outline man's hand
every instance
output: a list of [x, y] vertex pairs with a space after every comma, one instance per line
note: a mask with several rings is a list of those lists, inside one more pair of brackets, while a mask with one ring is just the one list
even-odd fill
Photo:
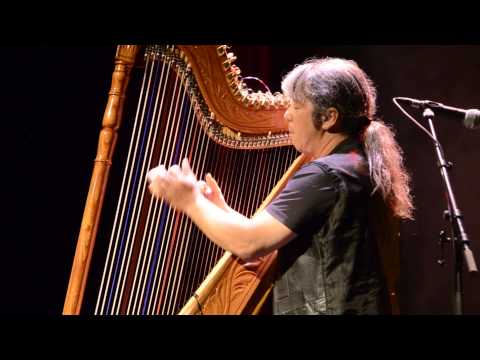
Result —
[[232, 210], [227, 204], [222, 193], [218, 184], [209, 172], [205, 177], [205, 181], [199, 181], [200, 189], [203, 195], [209, 200], [217, 206], [222, 209], [226, 211]]
[[173, 207], [180, 211], [186, 212], [189, 206], [195, 202], [197, 196], [201, 196], [200, 185], [197, 180], [195, 175], [191, 169], [187, 158], [182, 160], [181, 167], [177, 165], [171, 166], [167, 171], [165, 166], [161, 165], [149, 171], [147, 175], [147, 179], [149, 183], [149, 189], [152, 195], [167, 202]]

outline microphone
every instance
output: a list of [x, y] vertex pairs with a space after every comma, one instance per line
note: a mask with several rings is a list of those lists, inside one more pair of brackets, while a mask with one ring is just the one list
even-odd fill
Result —
[[423, 108], [428, 107], [434, 109], [438, 109], [455, 115], [459, 115], [463, 117], [463, 123], [465, 127], [469, 129], [473, 129], [480, 128], [480, 110], [476, 109], [466, 109], [468, 110], [447, 106], [440, 103], [427, 100], [418, 100], [409, 98], [401, 97], [397, 97], [393, 99], [395, 99], [403, 101], [407, 103], [411, 106], [415, 108]]

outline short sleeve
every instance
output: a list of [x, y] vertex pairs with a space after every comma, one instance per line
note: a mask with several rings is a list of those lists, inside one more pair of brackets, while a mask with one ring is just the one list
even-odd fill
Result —
[[312, 162], [305, 165], [295, 173], [281, 192], [266, 208], [267, 212], [298, 235], [318, 229], [322, 226], [325, 221], [328, 210], [331, 209], [337, 198], [336, 183], [335, 177], [316, 163]]

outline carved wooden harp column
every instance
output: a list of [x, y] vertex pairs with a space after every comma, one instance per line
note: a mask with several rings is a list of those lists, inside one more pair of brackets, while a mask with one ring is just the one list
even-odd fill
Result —
[[113, 153], [117, 138], [117, 131], [120, 125], [126, 90], [128, 85], [130, 73], [139, 49], [135, 46], [118, 46], [115, 62], [115, 68], [112, 78], [111, 88], [102, 124], [103, 128], [100, 133], [97, 154], [94, 163], [94, 167], [89, 189], [73, 264], [63, 311], [64, 314], [79, 314], [82, 302], [97, 231]]
[[[271, 288], [271, 272], [274, 267], [275, 253], [254, 263], [244, 264], [229, 253], [225, 253], [204, 237], [188, 219], [150, 196], [145, 186], [145, 176], [148, 169], [161, 163], [169, 166], [188, 156], [199, 179], [209, 172], [219, 181], [227, 201], [235, 209], [250, 217], [267, 204], [283, 187], [288, 179], [305, 160], [291, 145], [283, 116], [287, 103], [283, 95], [266, 92], [254, 92], [242, 81], [239, 68], [234, 65], [235, 58], [226, 46], [149, 46], [141, 49], [137, 46], [118, 46], [111, 88], [100, 134], [98, 148], [63, 311], [64, 314], [80, 314], [86, 302], [98, 314], [235, 314], [258, 313]], [[120, 191], [107, 189], [108, 180], [129, 81], [135, 63], [142, 63], [144, 70], [140, 90], [128, 97], [138, 99], [137, 112], [128, 115], [124, 122], [135, 122], [130, 139], [130, 146], [127, 157], [120, 159], [126, 167]], [[112, 230], [97, 231], [107, 219], [107, 214], [101, 214], [104, 199], [119, 198], [115, 217], [111, 216]], [[101, 272], [92, 270], [93, 258], [104, 268]], [[94, 294], [95, 300], [85, 300], [87, 293]], [[137, 56], [142, 50], [143, 60]]]

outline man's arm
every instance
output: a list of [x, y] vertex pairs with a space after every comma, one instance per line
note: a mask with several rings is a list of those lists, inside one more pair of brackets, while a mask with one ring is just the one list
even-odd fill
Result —
[[183, 159], [181, 169], [177, 164], [167, 170], [162, 165], [150, 171], [147, 178], [150, 183], [149, 188], [151, 192], [155, 197], [164, 199], [173, 207], [189, 216], [205, 235], [222, 248], [245, 260], [251, 260], [268, 253], [284, 245], [296, 236], [290, 229], [264, 211], [260, 212], [254, 218], [250, 219], [231, 209], [225, 204], [221, 207], [208, 199], [202, 194], [199, 183], [189, 166], [188, 159]]
[[227, 212], [222, 210], [204, 197], [200, 195], [186, 208], [185, 212], [207, 237], [224, 249], [231, 252], [244, 260], [251, 260], [267, 254], [281, 247], [296, 236], [292, 231], [265, 211], [261, 211], [254, 218], [250, 219], [233, 210]]

